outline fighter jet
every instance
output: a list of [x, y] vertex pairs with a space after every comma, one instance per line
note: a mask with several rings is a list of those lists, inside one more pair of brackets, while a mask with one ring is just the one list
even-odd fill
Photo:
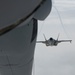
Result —
[[47, 46], [57, 46], [59, 44], [57, 43], [66, 42], [70, 42], [70, 44], [72, 40], [58, 40], [59, 36], [59, 34], [56, 40], [55, 39], [51, 37], [47, 40], [44, 34], [43, 33], [45, 40], [46, 41], [38, 41], [35, 43], [42, 43], [46, 45]]

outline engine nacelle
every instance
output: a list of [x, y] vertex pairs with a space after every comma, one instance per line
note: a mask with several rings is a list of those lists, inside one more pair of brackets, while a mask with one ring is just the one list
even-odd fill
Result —
[[38, 20], [44, 20], [49, 14], [51, 10], [52, 6], [52, 1], [50, 0], [45, 0], [45, 1], [41, 6], [35, 13], [34, 18]]

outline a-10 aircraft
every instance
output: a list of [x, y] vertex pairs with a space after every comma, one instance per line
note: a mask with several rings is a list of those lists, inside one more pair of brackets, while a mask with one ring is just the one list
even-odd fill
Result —
[[43, 33], [45, 40], [46, 41], [36, 41], [36, 43], [42, 43], [46, 45], [47, 46], [57, 46], [59, 44], [57, 43], [66, 42], [70, 42], [70, 44], [72, 40], [58, 40], [59, 36], [59, 34], [56, 40], [51, 37], [51, 38], [47, 40], [44, 34]]

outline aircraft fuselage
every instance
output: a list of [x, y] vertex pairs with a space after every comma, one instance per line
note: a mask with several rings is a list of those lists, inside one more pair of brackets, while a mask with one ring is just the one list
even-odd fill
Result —
[[58, 42], [59, 41], [52, 39], [54, 40], [49, 40], [51, 39], [47, 40], [45, 44], [47, 45], [45, 46], [57, 46]]

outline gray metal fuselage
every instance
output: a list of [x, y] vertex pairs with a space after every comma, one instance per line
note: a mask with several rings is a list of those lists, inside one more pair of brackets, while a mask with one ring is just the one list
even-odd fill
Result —
[[[51, 10], [51, 0], [1, 0], [0, 3], [0, 10], [1, 8], [0, 15], [0, 34], [1, 32], [0, 39], [0, 75], [31, 75], [32, 73], [32, 64], [33, 66], [34, 53], [36, 41], [37, 35], [37, 24], [38, 26], [37, 20], [44, 20], [49, 14]], [[22, 21], [21, 22], [21, 23], [18, 22]]]
[[51, 39], [47, 40], [43, 43], [47, 45], [45, 46], [57, 46], [59, 42], [56, 40], [55, 39], [51, 40], [49, 40]]
[[[36, 40], [36, 36], [34, 37], [32, 37], [33, 34], [34, 36], [33, 31], [34, 26], [33, 28], [34, 24], [33, 26], [33, 20], [31, 20], [30, 23], [24, 26], [17, 28], [16, 28], [0, 37], [0, 74], [3, 75], [31, 75], [32, 69], [33, 60], [35, 44]], [[37, 23], [35, 26], [37, 27]]]

